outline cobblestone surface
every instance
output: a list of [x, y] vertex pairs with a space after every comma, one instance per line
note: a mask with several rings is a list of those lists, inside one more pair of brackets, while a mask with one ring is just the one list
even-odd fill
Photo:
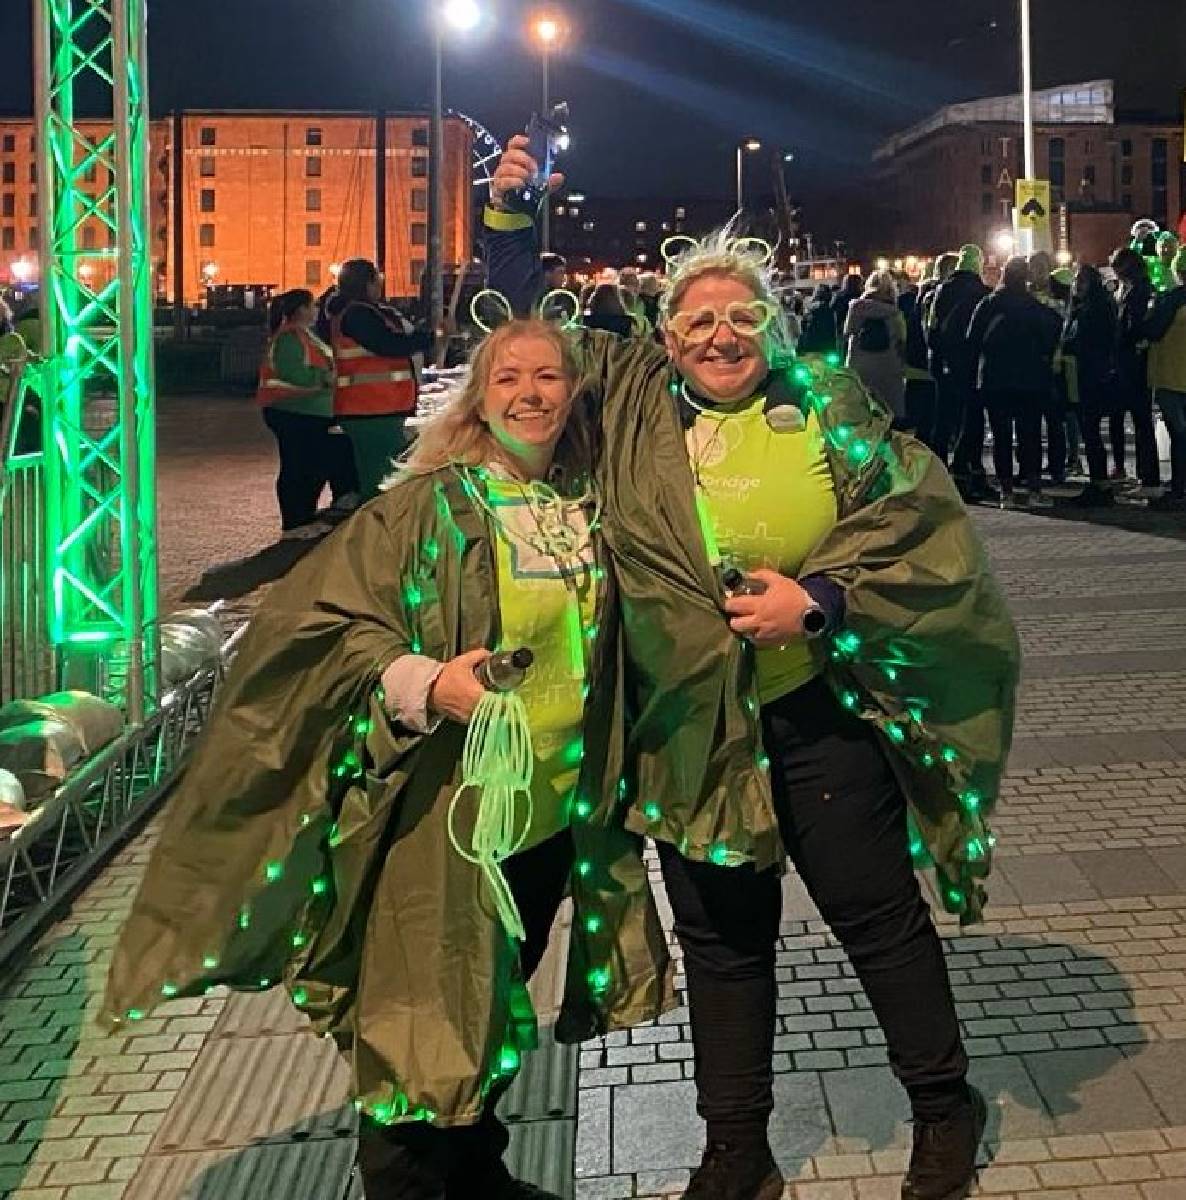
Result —
[[[1168, 520], [1133, 512], [1108, 515], [1106, 526], [986, 510], [976, 514], [1016, 609], [1029, 662], [1016, 752], [995, 822], [1000, 841], [988, 923], [969, 933], [940, 920], [975, 1079], [992, 1105], [977, 1195], [1014, 1200], [1186, 1200], [1186, 765], [1186, 674], [1172, 655], [1186, 649], [1183, 536]], [[112, 946], [147, 857], [150, 833], [126, 850], [46, 935], [20, 971], [0, 983], [0, 1196], [21, 1200], [339, 1199], [349, 1121], [324, 1050], [272, 996], [172, 1002], [126, 1035], [108, 1039], [91, 1022]], [[778, 959], [777, 1108], [771, 1130], [790, 1200], [896, 1200], [909, 1138], [906, 1104], [886, 1065], [883, 1039], [847, 963], [795, 878], [790, 876]], [[222, 596], [245, 605], [287, 561], [276, 552], [272, 445], [248, 401], [167, 401], [161, 406], [162, 592], [167, 605]], [[581, 1052], [575, 1195], [580, 1200], [678, 1196], [701, 1154], [686, 1008], [659, 1022], [590, 1043]], [[255, 1101], [248, 1062], [267, 1043], [259, 1071], [289, 1075], [292, 1087], [272, 1109]], [[202, 1080], [216, 1061], [239, 1062], [240, 1098], [203, 1091]], [[286, 1154], [291, 1170], [261, 1166]]]

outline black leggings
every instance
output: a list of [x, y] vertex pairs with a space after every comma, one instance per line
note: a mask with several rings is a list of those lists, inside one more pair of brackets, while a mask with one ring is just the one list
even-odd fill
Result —
[[[762, 709], [762, 720], [780, 826], [791, 860], [824, 918], [847, 953], [886, 1037], [890, 1065], [908, 1092], [916, 1118], [933, 1121], [947, 1115], [964, 1099], [967, 1065], [941, 945], [912, 867], [903, 797], [872, 727], [843, 711], [824, 682], [816, 681]], [[772, 1060], [776, 1012], [775, 954], [781, 915], [781, 882], [778, 872], [691, 862], [670, 845], [660, 844], [659, 853], [686, 970], [700, 1115], [708, 1122], [710, 1141], [730, 1141], [763, 1134], [772, 1108]]]
[[1117, 470], [1124, 471], [1126, 467], [1125, 415], [1130, 415], [1133, 423], [1137, 474], [1142, 485], [1152, 487], [1160, 485], [1160, 466], [1156, 442], [1152, 394], [1142, 379], [1127, 378], [1122, 375], [1119, 387], [1120, 407], [1109, 416], [1109, 430], [1113, 459]]
[[359, 489], [350, 440], [344, 434], [330, 434], [331, 418], [291, 412], [273, 407], [265, 407], [262, 419], [276, 438], [280, 462], [276, 491], [284, 531], [313, 522], [316, 515], [318, 498], [328, 481], [334, 500]]
[[[382, 1126], [361, 1117], [357, 1160], [367, 1200], [398, 1200], [421, 1197], [424, 1177], [461, 1189], [464, 1195], [480, 1196], [483, 1177], [496, 1167], [510, 1141], [506, 1128], [493, 1112], [505, 1089], [493, 1092], [479, 1121], [472, 1125], [443, 1128], [419, 1122]], [[526, 935], [519, 954], [524, 977], [530, 980], [545, 953], [554, 919], [566, 892], [574, 851], [567, 829], [544, 842], [507, 860], [502, 867], [519, 909]]]

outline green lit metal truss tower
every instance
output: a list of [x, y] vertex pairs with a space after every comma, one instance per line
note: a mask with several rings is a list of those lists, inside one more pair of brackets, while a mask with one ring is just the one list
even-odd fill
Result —
[[[33, 0], [40, 216], [46, 470], [50, 632], [69, 682], [84, 680], [121, 691], [130, 720], [141, 721], [158, 697], [157, 558], [155, 511], [155, 401], [153, 372], [152, 279], [148, 183], [149, 143], [145, 0]], [[86, 120], [75, 113], [85, 103]]]

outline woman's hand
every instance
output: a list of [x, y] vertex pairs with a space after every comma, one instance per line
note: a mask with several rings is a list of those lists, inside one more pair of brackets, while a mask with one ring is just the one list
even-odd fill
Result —
[[469, 651], [459, 655], [446, 663], [429, 691], [428, 705], [431, 712], [462, 724], [468, 724], [478, 703], [486, 691], [474, 676], [475, 668], [492, 655], [490, 651], [484, 648]]
[[[519, 191], [535, 179], [539, 166], [526, 150], [530, 140], [524, 135], [516, 135], [510, 139], [493, 176], [490, 199], [492, 206], [496, 208], [502, 206], [508, 194]], [[549, 192], [554, 192], [563, 186], [565, 179], [563, 174], [556, 173], [550, 176], [548, 183]]]
[[803, 615], [814, 603], [810, 595], [794, 580], [768, 569], [758, 569], [747, 573], [753, 578], [766, 584], [766, 591], [759, 595], [735, 595], [726, 599], [725, 610], [730, 618], [730, 627], [733, 632], [748, 639], [759, 648], [781, 647], [790, 641], [804, 636]]

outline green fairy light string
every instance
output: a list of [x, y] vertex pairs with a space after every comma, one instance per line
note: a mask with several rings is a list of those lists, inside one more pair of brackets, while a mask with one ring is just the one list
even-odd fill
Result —
[[[534, 769], [534, 755], [526, 706], [514, 691], [485, 693], [476, 706], [467, 731], [462, 755], [462, 781], [449, 805], [448, 816], [448, 836], [457, 853], [480, 868], [491, 891], [497, 911], [509, 935], [521, 941], [526, 935], [515, 899], [499, 864], [522, 847], [531, 828], [532, 809], [531, 786]], [[456, 832], [456, 813], [466, 791], [478, 792], [478, 809], [468, 847]]]

